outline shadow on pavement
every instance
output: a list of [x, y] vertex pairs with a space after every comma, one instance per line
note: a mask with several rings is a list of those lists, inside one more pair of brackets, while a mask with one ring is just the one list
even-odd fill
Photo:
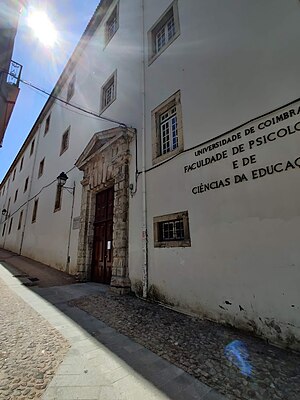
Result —
[[14, 276], [36, 293], [53, 305], [76, 323], [108, 349], [116, 355], [141, 376], [173, 400], [220, 400], [226, 398], [174, 365], [163, 359], [141, 345], [135, 342], [79, 308], [69, 305], [69, 301], [109, 291], [109, 286], [90, 282], [86, 283], [77, 283], [74, 277], [40, 263], [0, 248], [0, 263]]

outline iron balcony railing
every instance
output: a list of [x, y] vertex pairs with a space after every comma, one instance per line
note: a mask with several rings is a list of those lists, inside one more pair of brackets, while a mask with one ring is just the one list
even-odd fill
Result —
[[8, 74], [7, 75], [7, 83], [11, 85], [19, 87], [20, 80], [21, 78], [21, 74], [23, 66], [16, 62], [12, 60], [11, 61]]

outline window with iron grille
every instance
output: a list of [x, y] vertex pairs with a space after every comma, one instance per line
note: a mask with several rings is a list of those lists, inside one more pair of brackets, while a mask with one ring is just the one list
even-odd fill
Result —
[[62, 137], [60, 153], [61, 156], [68, 148], [69, 146], [70, 126], [64, 133]]
[[101, 111], [104, 111], [116, 98], [116, 70], [113, 75], [109, 78], [102, 88], [102, 100]]
[[189, 228], [188, 211], [183, 211], [185, 212], [180, 212], [157, 217], [154, 218], [154, 247], [187, 247], [191, 246], [191, 242], [190, 237]]
[[159, 223], [159, 225], [160, 241], [179, 240], [183, 240], [184, 238], [184, 232], [183, 221], [181, 218], [180, 220], [176, 220], [164, 222]]
[[50, 126], [51, 113], [47, 118], [45, 124], [44, 135], [46, 135], [49, 130]]
[[119, 5], [117, 3], [117, 5], [112, 12], [107, 21], [105, 25], [105, 44], [107, 45], [109, 41], [110, 41], [117, 31], [119, 27], [119, 15], [118, 9]]
[[75, 81], [76, 77], [74, 74], [70, 81], [68, 85], [67, 94], [67, 102], [69, 102], [69, 100], [73, 97], [75, 90]]
[[148, 33], [149, 51], [149, 65], [156, 59], [158, 55], [164, 51], [180, 34], [179, 25], [178, 7], [177, 0], [175, 0], [171, 5], [149, 31]]
[[159, 162], [183, 150], [183, 139], [182, 118], [180, 96], [180, 90], [152, 111], [152, 128], [153, 150], [153, 163]]
[[34, 202], [33, 210], [32, 219], [32, 223], [36, 222], [37, 215], [38, 205], [38, 200], [37, 198]]

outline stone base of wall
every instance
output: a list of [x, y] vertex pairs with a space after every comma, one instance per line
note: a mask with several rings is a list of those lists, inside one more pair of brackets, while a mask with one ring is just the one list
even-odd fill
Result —
[[116, 276], [112, 276], [111, 282], [110, 287], [111, 285], [111, 291], [118, 294], [128, 294], [131, 290], [131, 283], [129, 278], [125, 277]]

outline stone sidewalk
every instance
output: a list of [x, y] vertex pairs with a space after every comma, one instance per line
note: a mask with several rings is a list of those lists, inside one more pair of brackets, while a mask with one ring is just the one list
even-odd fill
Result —
[[[26, 287], [8, 271], [8, 266], [3, 261], [0, 265], [0, 278], [14, 294], [31, 306], [40, 315], [68, 341], [71, 347], [46, 390], [42, 398], [46, 400], [65, 400], [69, 399], [102, 400], [168, 400], [220, 400], [225, 398], [220, 394], [183, 371], [125, 336], [120, 334], [114, 329], [83, 311], [68, 304], [69, 300], [75, 300], [85, 296], [91, 296], [107, 290], [105, 286], [89, 283], [46, 288], [36, 288], [34, 292]], [[91, 336], [88, 332], [93, 333], [97, 340]]]

